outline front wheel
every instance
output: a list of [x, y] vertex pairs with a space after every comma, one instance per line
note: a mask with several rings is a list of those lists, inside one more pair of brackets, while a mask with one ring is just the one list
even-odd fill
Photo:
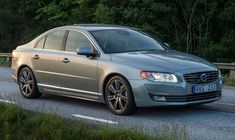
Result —
[[136, 105], [135, 104], [133, 94], [130, 86], [126, 79], [120, 76], [113, 76], [108, 82], [105, 89], [105, 97], [106, 103], [109, 109], [115, 114], [120, 115], [124, 115], [133, 114], [137, 109]]
[[34, 76], [32, 71], [27, 67], [26, 67], [22, 69], [19, 74], [18, 79], [19, 87], [21, 92], [24, 97], [30, 99], [34, 98], [38, 98], [42, 95], [41, 94], [38, 90], [37, 88], [37, 84]]

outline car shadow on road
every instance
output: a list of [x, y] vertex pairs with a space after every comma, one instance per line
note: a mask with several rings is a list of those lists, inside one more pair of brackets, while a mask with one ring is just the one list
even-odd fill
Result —
[[[163, 115], [163, 114], [167, 115], [172, 114], [176, 114], [181, 115], [179, 114], [194, 113], [199, 113], [203, 111], [206, 111], [205, 107], [207, 106], [205, 105], [198, 105], [196, 106], [192, 106], [174, 107], [155, 107], [143, 108], [139, 108], [135, 115], [133, 116], [148, 116], [159, 115], [159, 114]], [[108, 112], [108, 109], [105, 104], [100, 103], [96, 102], [79, 99], [72, 98], [60, 96], [45, 94], [40, 98], [41, 100], [50, 101], [66, 104], [72, 105], [74, 106], [85, 107], [88, 109], [92, 109], [90, 110], [96, 109], [97, 111], [101, 111]], [[111, 115], [111, 112], [110, 113]]]
[[39, 98], [42, 100], [45, 100], [52, 101], [60, 103], [69, 104], [81, 106], [84, 106], [93, 108], [95, 106], [100, 108], [100, 109], [104, 108], [105, 110], [106, 106], [105, 104], [104, 104], [92, 101], [80, 99], [67, 97], [54, 95], [48, 94], [43, 94], [43, 96]]

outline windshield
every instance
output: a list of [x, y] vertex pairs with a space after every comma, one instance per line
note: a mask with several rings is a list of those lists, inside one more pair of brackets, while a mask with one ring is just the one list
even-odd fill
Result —
[[144, 33], [139, 32], [134, 30], [128, 29], [111, 29], [107, 30], [102, 30], [90, 31], [90, 32], [98, 42], [102, 48], [105, 53], [120, 53], [125, 52], [144, 51], [149, 51], [162, 50], [166, 50], [167, 48], [164, 44], [159, 41], [154, 39], [148, 35]]

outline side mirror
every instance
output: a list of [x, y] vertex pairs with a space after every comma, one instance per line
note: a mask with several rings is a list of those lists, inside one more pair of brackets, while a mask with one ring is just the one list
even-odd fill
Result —
[[86, 55], [88, 57], [95, 57], [99, 54], [98, 53], [94, 53], [92, 47], [88, 46], [86, 46], [78, 48], [76, 52], [77, 52], [78, 55]]

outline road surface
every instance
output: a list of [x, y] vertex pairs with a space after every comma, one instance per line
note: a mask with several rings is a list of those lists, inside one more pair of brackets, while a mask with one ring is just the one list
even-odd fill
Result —
[[54, 113], [66, 118], [76, 119], [91, 123], [105, 124], [119, 126], [123, 126], [129, 128], [137, 128], [149, 133], [154, 133], [172, 128], [178, 128], [176, 129], [187, 133], [190, 139], [198, 139], [225, 140], [235, 140], [235, 88], [227, 87], [223, 88], [222, 100], [216, 102], [195, 107], [188, 107], [172, 108], [166, 107], [144, 108], [138, 110], [135, 115], [127, 116], [116, 116], [111, 113], [104, 104], [97, 103], [93, 102], [50, 95], [44, 95], [39, 99], [32, 99], [34, 100], [24, 99], [21, 95], [18, 87], [11, 78], [11, 72], [9, 68], [0, 67], [0, 102], [9, 102], [20, 106], [27, 110], [32, 111]]

